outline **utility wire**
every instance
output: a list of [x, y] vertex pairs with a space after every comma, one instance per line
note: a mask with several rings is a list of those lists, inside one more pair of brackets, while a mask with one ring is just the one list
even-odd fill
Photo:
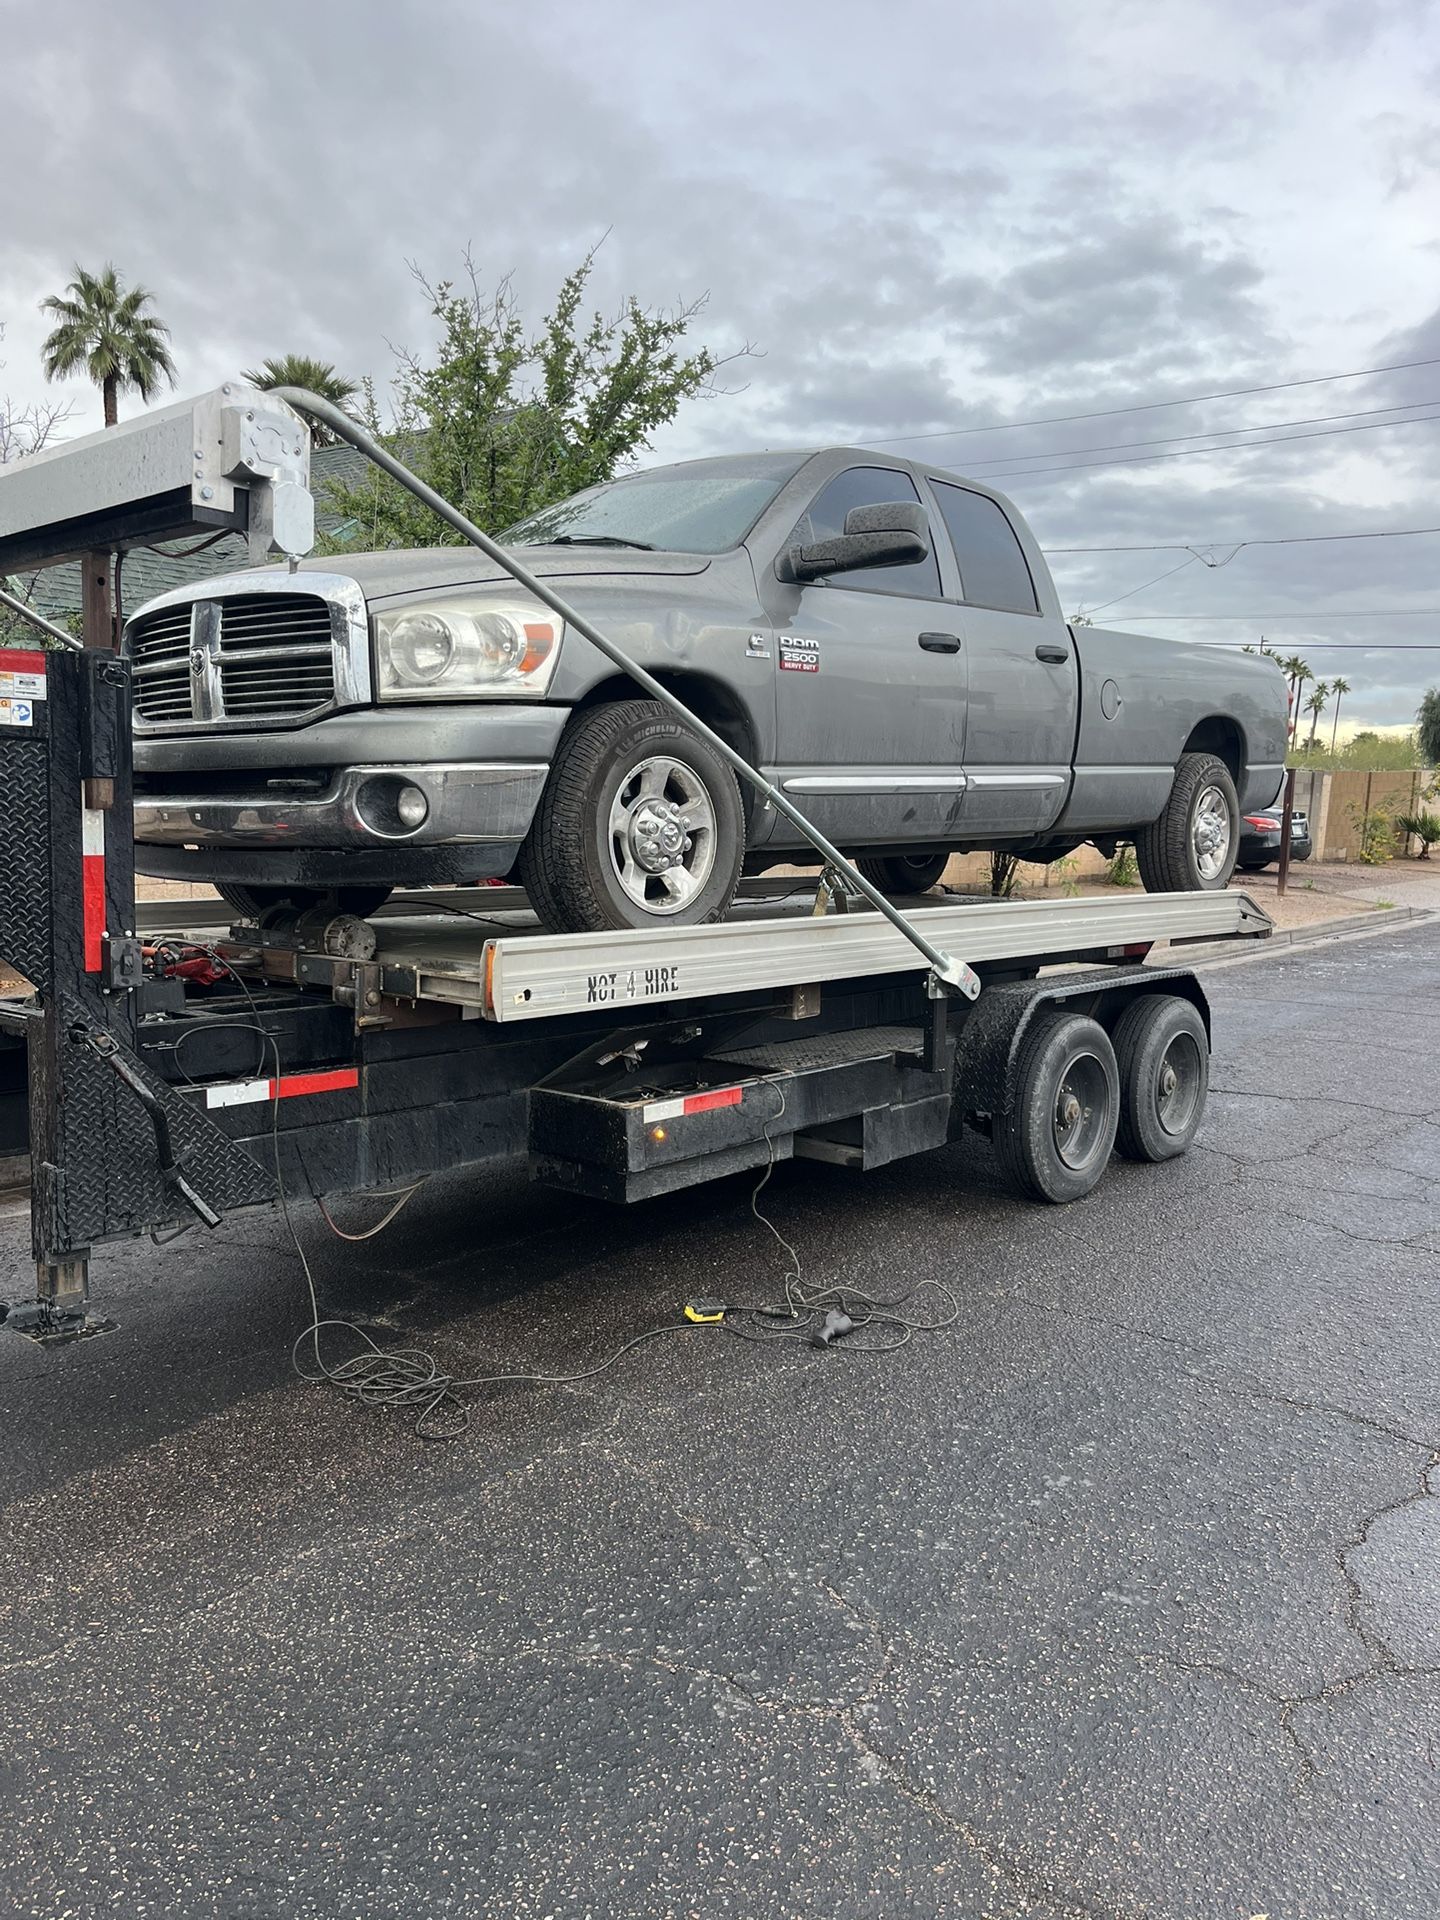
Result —
[[1209, 428], [1195, 432], [1114, 443], [1092, 443], [1070, 448], [1053, 448], [1031, 453], [1014, 453], [966, 470], [975, 473], [983, 471], [986, 465], [1003, 465], [1010, 461], [1053, 460], [1083, 454], [1110, 452], [1139, 448], [1167, 446], [1180, 441], [1190, 441], [1352, 421], [1402, 413], [1416, 407], [1440, 405], [1440, 398], [1432, 396], [1422, 400], [1329, 415], [1274, 420], [1226, 429]]
[[1197, 556], [1187, 554], [1187, 558], [1175, 566], [1130, 590], [1112, 599], [1082, 611], [1089, 617], [1114, 605], [1170, 577], [1195, 561]]
[[1128, 406], [1056, 416], [1033, 417], [1022, 420], [922, 431], [915, 434], [852, 442], [860, 446], [882, 446], [908, 444], [912, 441], [998, 432], [1039, 425], [1062, 424], [1084, 420], [1106, 418], [1170, 407], [1197, 404], [1213, 400], [1275, 392], [1410, 369], [1440, 365], [1440, 357], [1327, 375], [1133, 404]]
[[1357, 425], [1320, 428], [1313, 431], [1233, 444], [1180, 449], [1168, 453], [1129, 455], [1119, 459], [1081, 460], [1054, 467], [1034, 469], [1006, 467], [996, 471], [989, 468], [971, 469], [971, 477], [989, 480], [1008, 477], [1025, 479], [1052, 473], [1069, 473], [1087, 468], [1120, 466], [1223, 453], [1229, 454], [1289, 443], [1415, 424], [1425, 424], [1440, 418], [1440, 413], [1426, 416], [1416, 415], [1409, 419], [1372, 422]]
[[1251, 546], [1267, 546], [1406, 537], [1440, 534], [1440, 526], [1414, 528], [1388, 529], [1360, 532], [1318, 534], [1305, 536], [1257, 537], [1236, 542], [1220, 537], [1182, 542], [1095, 546], [1047, 547], [1041, 550], [1048, 554], [1122, 553], [1135, 552], [1192, 551], [1197, 548], [1233, 546], [1236, 552]]
[[1258, 615], [1221, 612], [1177, 613], [1145, 613], [1121, 617], [1133, 620], [1164, 621], [1187, 620], [1226, 620], [1273, 621], [1354, 619], [1384, 617], [1425, 617], [1440, 620], [1440, 608], [1424, 609], [1400, 609], [1388, 608], [1373, 610], [1342, 610], [1311, 612], [1264, 612]]

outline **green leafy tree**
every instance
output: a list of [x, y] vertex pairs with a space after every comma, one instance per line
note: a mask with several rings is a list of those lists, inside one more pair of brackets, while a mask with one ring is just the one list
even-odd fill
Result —
[[1440, 688], [1431, 687], [1422, 698], [1417, 717], [1419, 750], [1425, 763], [1431, 765], [1440, 764]]
[[153, 297], [142, 285], [126, 290], [114, 265], [108, 263], [97, 276], [77, 266], [64, 294], [47, 296], [40, 308], [58, 323], [42, 345], [42, 363], [46, 378], [53, 381], [84, 372], [101, 390], [106, 428], [118, 424], [118, 393], [131, 388], [148, 403], [166, 380], [173, 386], [176, 371], [168, 347], [169, 329], [148, 310]]
[[1335, 755], [1340, 707], [1343, 696], [1351, 691], [1350, 682], [1338, 675], [1331, 684], [1331, 690], [1335, 698], [1335, 704], [1332, 727], [1331, 757]]
[[[303, 388], [328, 400], [345, 412], [352, 412], [354, 403], [361, 392], [360, 383], [339, 373], [333, 365], [304, 355], [287, 354], [265, 360], [259, 368], [243, 371], [241, 378], [263, 392], [285, 386]], [[325, 446], [336, 444], [336, 436], [319, 422], [310, 422], [312, 445]]]
[[[381, 437], [438, 492], [488, 532], [499, 532], [531, 512], [615, 475], [688, 398], [715, 391], [712, 379], [721, 362], [709, 348], [686, 351], [687, 335], [704, 302], [669, 310], [645, 307], [632, 295], [614, 319], [581, 311], [595, 256], [592, 251], [564, 280], [549, 314], [533, 332], [522, 317], [508, 278], [487, 296], [467, 258], [465, 285], [421, 280], [439, 330], [438, 344], [429, 359], [403, 355], [394, 385], [394, 429]], [[329, 505], [343, 522], [334, 546], [402, 547], [456, 544], [460, 537], [386, 475], [372, 469], [357, 486], [332, 488]], [[367, 381], [362, 411], [368, 426], [381, 432], [374, 388]]]

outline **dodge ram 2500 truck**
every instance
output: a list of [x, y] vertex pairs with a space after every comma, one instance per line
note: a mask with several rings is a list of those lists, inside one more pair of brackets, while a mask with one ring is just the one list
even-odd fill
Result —
[[[1048, 862], [1087, 842], [1132, 841], [1149, 890], [1223, 888], [1236, 864], [1241, 813], [1271, 804], [1281, 784], [1286, 732], [1286, 686], [1269, 659], [1066, 623], [1044, 559], [1021, 515], [995, 491], [934, 467], [842, 448], [709, 459], [637, 472], [545, 508], [501, 538], [793, 800], [880, 885], [901, 894], [933, 885], [952, 851], [996, 848]], [[151, 874], [209, 880], [243, 913], [328, 899], [353, 912], [373, 911], [393, 887], [516, 877], [555, 931], [694, 923], [724, 916], [742, 873], [786, 861], [805, 846], [789, 821], [744, 791], [716, 751], [469, 546], [375, 553], [227, 576], [151, 600], [126, 627], [135, 687], [137, 866]]]

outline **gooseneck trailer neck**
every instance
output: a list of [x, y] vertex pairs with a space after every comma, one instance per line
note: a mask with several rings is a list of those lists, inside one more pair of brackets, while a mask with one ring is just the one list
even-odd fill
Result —
[[[564, 600], [326, 402], [297, 392], [286, 397], [358, 447], [703, 737], [790, 819], [863, 906], [825, 916], [752, 885], [726, 924], [577, 935], [543, 934], [515, 889], [400, 895], [372, 922], [322, 912], [217, 927], [211, 902], [134, 902], [129, 664], [102, 650], [0, 648], [0, 960], [20, 978], [0, 1001], [0, 1153], [29, 1153], [38, 1299], [9, 1318], [37, 1338], [89, 1332], [88, 1277], [92, 1249], [125, 1236], [218, 1224], [231, 1211], [292, 1197], [390, 1188], [441, 1170], [527, 1153], [535, 1179], [567, 1192], [632, 1201], [794, 1155], [865, 1169], [947, 1141], [967, 1124], [990, 1136], [1017, 1187], [1051, 1201], [1072, 1198], [1098, 1180], [1115, 1138], [1137, 1157], [1161, 1159], [1186, 1144], [1202, 1112], [1209, 1010], [1191, 972], [1141, 963], [1155, 943], [1266, 935], [1269, 920], [1238, 892], [898, 908], [869, 884], [784, 796]], [[107, 435], [57, 451], [40, 475], [0, 476], [0, 573], [48, 561], [92, 539], [123, 545], [226, 523], [293, 561], [309, 547], [308, 436], [297, 414], [271, 396], [232, 387]]]

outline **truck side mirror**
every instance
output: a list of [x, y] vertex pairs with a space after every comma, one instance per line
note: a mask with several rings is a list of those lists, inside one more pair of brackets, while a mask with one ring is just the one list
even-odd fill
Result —
[[782, 556], [779, 569], [783, 577], [802, 584], [840, 571], [910, 565], [925, 561], [930, 551], [928, 524], [924, 507], [917, 502], [898, 502], [853, 507], [847, 514], [843, 535], [807, 546], [794, 546]]

